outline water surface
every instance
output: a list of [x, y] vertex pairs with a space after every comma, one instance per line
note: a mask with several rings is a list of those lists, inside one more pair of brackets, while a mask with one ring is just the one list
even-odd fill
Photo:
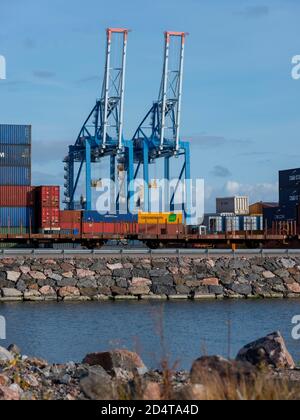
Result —
[[283, 333], [289, 349], [296, 361], [300, 361], [300, 341], [293, 340], [291, 336], [292, 325], [291, 320], [293, 316], [300, 313], [300, 300], [282, 300], [228, 301], [181, 302], [139, 302], [41, 303], [10, 303], [0, 304], [0, 315], [5, 316], [7, 323], [7, 339], [0, 342], [3, 347], [16, 342], [21, 348], [23, 353], [44, 358], [51, 362], [81, 361], [87, 353], [115, 348], [126, 348], [139, 352], [147, 365], [151, 367], [157, 367], [164, 354], [168, 353], [172, 362], [177, 362], [180, 367], [189, 368], [192, 360], [204, 354], [215, 354], [235, 356], [237, 352], [244, 344], [279, 329]]

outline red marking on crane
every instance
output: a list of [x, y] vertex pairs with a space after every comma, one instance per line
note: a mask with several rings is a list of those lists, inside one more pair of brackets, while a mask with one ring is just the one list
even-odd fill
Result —
[[168, 43], [170, 41], [170, 37], [173, 36], [178, 36], [182, 38], [182, 42], [184, 43], [186, 35], [188, 35], [188, 33], [184, 32], [168, 31], [167, 32], [166, 30], [165, 35]]
[[120, 33], [124, 34], [125, 40], [127, 39], [128, 34], [129, 30], [128, 29], [120, 28], [108, 28], [107, 31], [107, 35], [109, 40], [111, 39], [111, 35], [114, 33]]

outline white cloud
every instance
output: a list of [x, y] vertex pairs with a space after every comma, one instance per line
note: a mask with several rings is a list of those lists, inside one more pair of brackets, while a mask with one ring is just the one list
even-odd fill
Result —
[[232, 195], [238, 194], [240, 190], [241, 186], [238, 182], [234, 181], [228, 181], [225, 188], [226, 192]]
[[278, 201], [278, 183], [266, 183], [248, 184], [244, 184], [234, 180], [230, 180], [224, 184], [217, 187], [212, 186], [207, 184], [205, 186], [205, 212], [215, 212], [215, 208], [216, 206], [215, 201], [217, 197], [231, 196], [236, 195], [244, 195], [249, 196], [250, 203], [254, 203], [260, 201]]

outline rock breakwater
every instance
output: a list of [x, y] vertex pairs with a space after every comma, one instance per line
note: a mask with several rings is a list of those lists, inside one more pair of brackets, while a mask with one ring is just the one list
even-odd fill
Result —
[[300, 298], [300, 258], [258, 257], [249, 257], [233, 258], [229, 257], [205, 258], [172, 257], [164, 258], [137, 258], [132, 255], [120, 258], [115, 257], [52, 259], [27, 257], [9, 258], [0, 259], [0, 302], [17, 301], [62, 301], [117, 300], [126, 299], [130, 300], [149, 299], [186, 299], [263, 298]]

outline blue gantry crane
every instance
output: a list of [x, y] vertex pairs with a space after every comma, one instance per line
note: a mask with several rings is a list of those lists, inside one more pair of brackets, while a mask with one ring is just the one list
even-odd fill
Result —
[[[142, 165], [143, 167], [144, 193], [143, 211], [147, 212], [151, 211], [150, 194], [150, 166], [160, 158], [164, 158], [164, 174], [159, 178], [170, 181], [171, 175], [171, 159], [183, 157], [183, 163], [177, 177], [177, 184], [169, 196], [169, 188], [165, 192], [166, 211], [174, 210], [174, 198], [180, 183], [190, 179], [190, 150], [189, 143], [180, 139], [181, 106], [185, 42], [187, 33], [181, 32], [164, 32], [164, 63], [162, 80], [158, 100], [154, 102], [151, 108], [142, 121], [131, 140], [125, 140], [123, 135], [124, 95], [128, 29], [108, 29], [107, 30], [107, 39], [105, 72], [101, 98], [97, 100], [96, 104], [88, 116], [81, 129], [74, 145], [69, 146], [69, 152], [65, 159], [65, 201], [67, 209], [74, 210], [77, 206], [76, 195], [81, 177], [85, 176], [85, 196], [79, 207], [88, 210], [92, 210], [92, 188], [95, 186], [92, 179], [92, 164], [99, 162], [104, 158], [110, 157], [110, 179], [116, 183], [117, 173], [120, 167], [126, 178], [123, 182], [127, 185], [126, 193], [126, 211], [131, 212], [136, 206], [134, 194], [130, 187], [138, 177]], [[188, 217], [190, 209], [190, 189], [185, 184], [182, 207]], [[113, 193], [114, 205], [113, 212], [118, 212], [120, 204], [120, 193], [116, 189]], [[121, 37], [121, 47], [117, 47], [116, 37]]]
[[190, 188], [186, 185], [185, 181], [191, 179], [190, 166], [190, 146], [188, 142], [180, 140], [181, 111], [183, 76], [185, 39], [186, 40], [187, 33], [183, 32], [165, 32], [164, 37], [164, 60], [162, 80], [158, 99], [152, 106], [138, 127], [133, 137], [134, 151], [134, 159], [137, 166], [134, 177], [137, 178], [141, 165], [143, 165], [144, 192], [144, 201], [143, 210], [147, 212], [151, 211], [150, 194], [150, 164], [155, 164], [157, 159], [164, 158], [164, 175], [160, 178], [170, 181], [171, 173], [171, 158], [176, 158], [183, 157], [183, 163], [176, 178], [178, 182], [173, 192], [170, 196], [165, 197], [166, 211], [174, 210], [174, 198], [180, 183], [183, 182], [186, 186], [184, 190], [185, 196], [182, 205], [187, 217], [189, 216], [191, 195]]
[[[133, 178], [133, 143], [124, 139], [123, 130], [125, 76], [128, 30], [117, 28], [108, 28], [107, 37], [105, 71], [101, 98], [97, 100], [95, 105], [85, 121], [74, 145], [69, 146], [69, 152], [65, 159], [65, 201], [67, 209], [74, 210], [78, 205], [76, 195], [81, 177], [85, 176], [85, 195], [78, 206], [88, 210], [92, 210], [92, 190], [94, 186], [92, 178], [92, 164], [99, 162], [104, 158], [109, 157], [110, 161], [110, 177], [112, 181], [116, 181], [117, 168], [121, 165], [127, 176], [128, 185]], [[117, 211], [119, 204], [119, 195], [115, 192], [115, 210]]]

